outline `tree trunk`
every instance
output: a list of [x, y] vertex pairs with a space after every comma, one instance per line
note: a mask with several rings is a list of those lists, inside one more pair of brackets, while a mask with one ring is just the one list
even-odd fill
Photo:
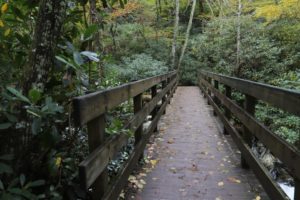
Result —
[[174, 27], [173, 42], [171, 55], [172, 59], [172, 65], [173, 69], [176, 69], [176, 48], [177, 38], [179, 26], [179, 0], [175, 0], [175, 18]]
[[241, 67], [240, 63], [240, 59], [241, 43], [241, 13], [242, 7], [241, 0], [238, 0], [238, 5], [237, 22], [237, 40], [236, 57], [236, 76], [240, 76]]
[[190, 29], [191, 31], [193, 19], [196, 5], [196, 0], [193, 0], [192, 8], [191, 11], [188, 25], [186, 33], [184, 45], [183, 45], [181, 53], [177, 67], [178, 71], [180, 68], [180, 66], [184, 56], [185, 52], [188, 42], [190, 34]]
[[29, 90], [33, 87], [40, 89], [42, 92], [45, 88], [45, 84], [48, 81], [50, 72], [54, 64], [54, 59], [55, 55], [54, 51], [56, 47], [58, 38], [61, 34], [61, 28], [63, 24], [64, 18], [66, 11], [66, 0], [41, 0], [39, 7], [39, 12], [36, 24], [32, 49], [30, 53], [29, 60], [29, 64], [25, 70], [23, 86], [23, 92], [26, 96]]

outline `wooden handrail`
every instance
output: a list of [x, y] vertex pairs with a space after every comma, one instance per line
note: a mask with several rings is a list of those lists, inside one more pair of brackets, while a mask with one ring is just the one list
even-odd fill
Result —
[[[300, 152], [294, 147], [274, 133], [267, 127], [255, 118], [255, 105], [258, 99], [297, 116], [300, 116], [300, 93], [297, 91], [289, 90], [251, 81], [222, 75], [205, 71], [201, 71], [199, 74], [199, 88], [203, 91], [209, 102], [214, 108], [214, 112], [218, 114], [223, 123], [225, 128], [224, 133], [230, 133], [242, 154], [241, 163], [243, 167], [250, 166], [256, 174], [258, 178], [268, 194], [273, 199], [288, 199], [284, 192], [280, 189], [278, 185], [271, 177], [267, 170], [259, 161], [253, 153], [251, 149], [252, 143], [252, 137], [256, 138], [266, 146], [272, 153], [276, 157], [287, 167], [289, 172], [295, 181], [295, 200], [300, 198]], [[244, 107], [240, 106], [231, 99], [231, 90], [236, 90], [246, 95]], [[237, 131], [230, 121], [232, 115], [234, 115], [244, 126], [242, 135]], [[224, 95], [219, 89], [219, 84], [223, 84], [226, 90]], [[224, 107], [225, 112], [222, 111], [221, 106]]]
[[[76, 126], [81, 126], [87, 124], [88, 130], [88, 137], [90, 153], [86, 159], [79, 164], [79, 175], [81, 186], [86, 191], [92, 189], [91, 196], [92, 199], [116, 199], [127, 182], [128, 177], [142, 154], [149, 138], [156, 129], [159, 119], [165, 111], [167, 105], [176, 89], [178, 82], [177, 72], [173, 71], [165, 74], [122, 85], [114, 88], [77, 97], [73, 99], [74, 118]], [[109, 163], [120, 150], [124, 146], [128, 143], [129, 136], [121, 133], [108, 137], [105, 133], [106, 122], [105, 117], [106, 112], [113, 108], [128, 100], [132, 97], [134, 104], [134, 115], [124, 127], [124, 129], [128, 129], [135, 133], [135, 142], [133, 151], [114, 181], [108, 184], [107, 166]], [[145, 104], [142, 101], [142, 93], [151, 90], [152, 96], [151, 101]], [[144, 132], [142, 127], [144, 122], [148, 115], [152, 115], [152, 120], [150, 126]], [[160, 84], [162, 89], [157, 91]]]

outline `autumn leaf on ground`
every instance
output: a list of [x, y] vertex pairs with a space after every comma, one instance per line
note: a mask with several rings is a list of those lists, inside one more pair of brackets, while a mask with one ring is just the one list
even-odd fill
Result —
[[158, 160], [150, 160], [150, 162], [153, 168], [154, 167], [155, 167], [158, 162]]
[[172, 139], [170, 139], [166, 142], [169, 144], [173, 144], [174, 143], [174, 139], [170, 138]]
[[172, 167], [168, 170], [171, 171], [172, 173], [176, 173], [177, 171], [175, 167]]
[[261, 197], [260, 196], [256, 196], [255, 200], [261, 200]]
[[214, 200], [222, 200], [222, 198], [220, 197], [216, 197], [216, 199]]
[[236, 177], [228, 177], [228, 181], [232, 182], [233, 183], [241, 183], [241, 181], [240, 180], [235, 178]]
[[222, 182], [218, 182], [218, 186], [220, 187], [224, 186], [224, 182], [220, 181]]

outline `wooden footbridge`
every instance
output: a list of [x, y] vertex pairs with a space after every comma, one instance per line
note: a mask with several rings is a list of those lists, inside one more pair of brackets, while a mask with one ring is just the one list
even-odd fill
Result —
[[[158, 200], [179, 199], [220, 200], [267, 199], [276, 200], [289, 199], [286, 195], [272, 178], [268, 171], [250, 149], [254, 138], [264, 144], [283, 164], [294, 181], [295, 185], [294, 200], [300, 200], [300, 152], [271, 131], [255, 118], [255, 106], [258, 101], [264, 102], [300, 117], [300, 93], [254, 82], [206, 72], [199, 73], [199, 87], [178, 87], [178, 76], [176, 72], [171, 72], [166, 74], [134, 82], [107, 90], [93, 93], [73, 99], [76, 126], [87, 125], [90, 154], [79, 166], [79, 174], [82, 188], [87, 191], [90, 199], [118, 199], [120, 192], [128, 183], [128, 178], [143, 154], [146, 145], [152, 135], [160, 138], [157, 151], [157, 157], [158, 163], [152, 172], [148, 174], [144, 190], [136, 195], [133, 199]], [[107, 125], [105, 118], [106, 113], [123, 103], [133, 101], [134, 113], [124, 128], [134, 132], [134, 148], [123, 167], [115, 177], [109, 177], [107, 167], [109, 163], [123, 147], [127, 145], [131, 137], [127, 134], [122, 133], [109, 136], [104, 132]], [[233, 91], [243, 94], [243, 104], [235, 102], [232, 98]], [[144, 93], [151, 94], [152, 98], [146, 103], [142, 101]], [[147, 120], [151, 115], [151, 124], [146, 129], [142, 126]], [[166, 126], [165, 130], [157, 133], [157, 126]], [[234, 121], [239, 121], [240, 129], [235, 126]]]

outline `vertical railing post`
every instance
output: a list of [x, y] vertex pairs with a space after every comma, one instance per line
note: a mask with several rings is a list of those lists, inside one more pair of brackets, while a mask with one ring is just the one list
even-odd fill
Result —
[[[165, 81], [162, 81], [162, 91], [167, 85], [167, 80], [163, 80]], [[162, 104], [160, 105], [163, 105], [165, 103], [166, 99], [166, 95], [164, 95], [162, 99]], [[166, 110], [164, 110], [163, 114], [167, 113], [166, 112]], [[169, 93], [166, 94], [169, 95]]]
[[[218, 107], [220, 106], [219, 100], [216, 95], [215, 93], [213, 99], [213, 100]], [[214, 88], [217, 90], [219, 90], [219, 82], [216, 80], [214, 80]], [[215, 116], [217, 115], [217, 114], [215, 110], [213, 112], [214, 117]]]
[[300, 198], [300, 180], [296, 178], [294, 179], [295, 185], [294, 200], [299, 200]]
[[[88, 130], [88, 137], [89, 151], [92, 152], [98, 147], [104, 143], [105, 139], [105, 129], [106, 125], [105, 118], [105, 114], [102, 114], [102, 115], [89, 122], [88, 122], [87, 126]], [[105, 169], [100, 176], [99, 176], [91, 187], [92, 191], [91, 192], [91, 196], [92, 200], [101, 199], [106, 191], [108, 184], [108, 171]]]
[[[142, 108], [142, 94], [140, 94], [138, 95], [133, 98], [134, 104], [134, 114], [138, 113]], [[142, 137], [143, 128], [143, 124], [141, 124], [137, 129], [135, 132], [135, 144], [138, 144]]]
[[[255, 98], [249, 95], [244, 95], [246, 96], [244, 104], [244, 109], [250, 114], [254, 116], [255, 114], [255, 108], [256, 102], [257, 102]], [[250, 131], [247, 127], [243, 126], [243, 134], [242, 136], [244, 140], [248, 145], [251, 149], [252, 143], [252, 135]], [[243, 154], [241, 154], [241, 164], [242, 168], [249, 168], [249, 165], [247, 163]]]
[[[152, 100], [157, 94], [157, 85], [154, 85], [151, 89], [151, 94]], [[157, 114], [157, 109], [158, 111], [157, 105], [153, 110], [151, 114], [152, 121], [153, 121]], [[158, 128], [157, 130], [157, 125], [156, 128], [155, 127], [154, 132], [157, 132]]]
[[[226, 85], [225, 86], [225, 94], [228, 99], [231, 99], [231, 93], [232, 95], [231, 87], [230, 87]], [[231, 113], [229, 109], [225, 106], [225, 116], [230, 123], [231, 117]], [[223, 132], [226, 136], [227, 135], [229, 134], [224, 125], [224, 129]]]
[[[210, 98], [211, 96], [211, 92], [209, 88], [207, 88], [207, 94]], [[207, 79], [207, 81], [209, 84], [210, 86], [212, 81], [212, 80], [209, 76]], [[209, 98], [207, 98], [207, 104], [210, 105]]]
[[[138, 113], [142, 108], [143, 104], [142, 103], [142, 93], [138, 95], [133, 98], [134, 108], [134, 114]], [[138, 145], [142, 138], [143, 132], [143, 122], [137, 129], [135, 132], [134, 136], [135, 138], [135, 145]], [[140, 159], [142, 159], [144, 155], [143, 152], [141, 152]]]

